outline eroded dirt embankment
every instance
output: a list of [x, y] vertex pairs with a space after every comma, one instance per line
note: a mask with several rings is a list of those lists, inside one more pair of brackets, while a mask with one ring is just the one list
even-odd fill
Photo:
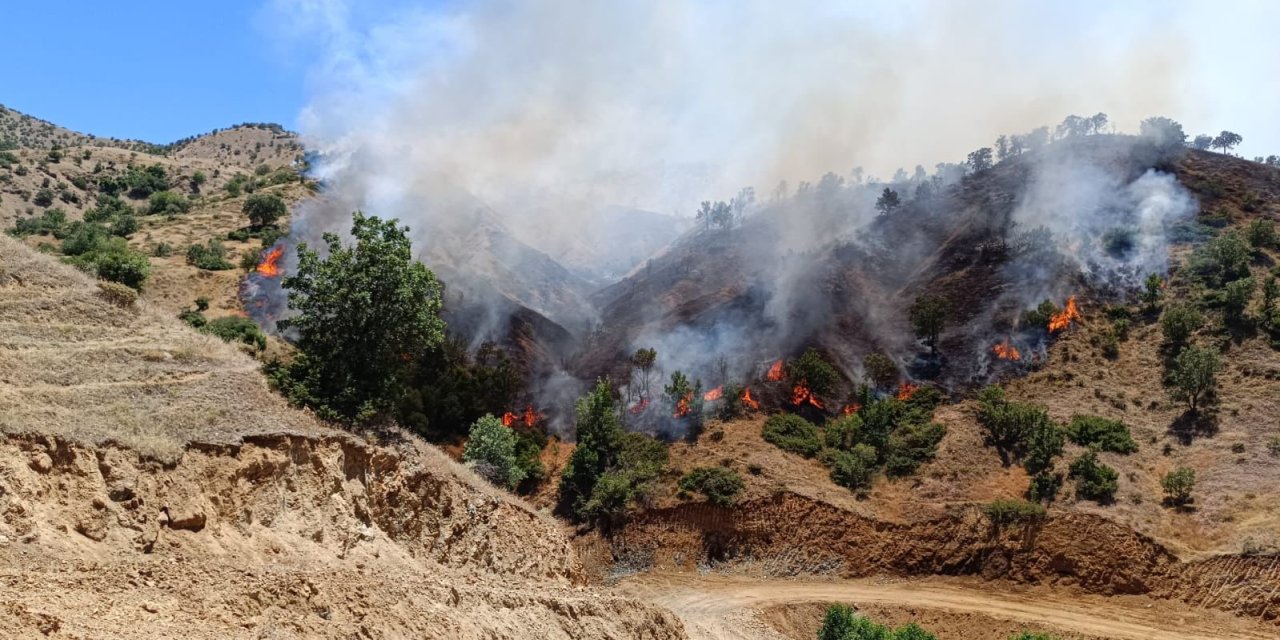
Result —
[[269, 435], [249, 437], [234, 445], [189, 445], [176, 463], [164, 464], [111, 444], [95, 447], [44, 436], [8, 436], [0, 446], [0, 637], [64, 633], [93, 637], [400, 637], [684, 637], [680, 624], [669, 612], [583, 587], [580, 561], [555, 522], [475, 480], [436, 450], [422, 445], [374, 446], [346, 436]]
[[1184, 562], [1153, 539], [1098, 516], [1076, 513], [1055, 514], [1036, 525], [995, 528], [975, 509], [960, 509], [948, 517], [913, 523], [893, 523], [876, 520], [794, 494], [786, 493], [724, 509], [701, 502], [645, 512], [609, 538], [586, 537], [577, 543], [592, 566], [624, 570], [659, 568], [689, 569], [710, 565], [774, 576], [828, 575], [853, 578], [882, 574], [909, 576], [965, 575], [1030, 584], [1064, 585], [1101, 595], [1145, 595], [1173, 599], [1274, 621], [1280, 613], [1280, 562], [1275, 558], [1232, 556]]

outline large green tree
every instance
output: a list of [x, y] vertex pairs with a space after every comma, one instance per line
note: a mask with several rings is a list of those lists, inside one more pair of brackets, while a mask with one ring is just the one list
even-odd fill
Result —
[[298, 314], [282, 323], [282, 328], [298, 331], [300, 355], [277, 377], [293, 399], [311, 405], [328, 418], [363, 421], [388, 410], [399, 397], [419, 355], [442, 344], [446, 325], [440, 317], [442, 286], [431, 271], [413, 258], [406, 227], [355, 211], [352, 230], [353, 245], [344, 245], [336, 234], [326, 233], [323, 238], [328, 250], [325, 258], [302, 242], [296, 249], [299, 261], [296, 274], [284, 279], [290, 306]]

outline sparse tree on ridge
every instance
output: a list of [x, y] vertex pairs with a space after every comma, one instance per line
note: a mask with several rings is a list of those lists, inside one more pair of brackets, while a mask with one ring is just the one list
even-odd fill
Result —
[[1192, 345], [1184, 349], [1176, 358], [1172, 379], [1173, 385], [1172, 394], [1175, 399], [1186, 401], [1192, 414], [1197, 413], [1205, 396], [1217, 386], [1217, 372], [1222, 367], [1218, 354], [1208, 349]]
[[1140, 135], [1152, 141], [1158, 147], [1167, 149], [1184, 146], [1187, 137], [1180, 123], [1169, 118], [1160, 116], [1144, 119], [1140, 125]]
[[1212, 147], [1221, 149], [1224, 154], [1228, 152], [1242, 141], [1242, 136], [1236, 133], [1224, 130], [1216, 137], [1212, 140]]
[[651, 372], [656, 360], [657, 351], [652, 348], [640, 348], [631, 356], [631, 364], [641, 373], [642, 396], [646, 398], [649, 397], [649, 382]]
[[1109, 121], [1107, 114], [1100, 112], [1089, 118], [1090, 125], [1093, 133], [1096, 134], [1103, 133]]
[[898, 208], [901, 203], [898, 192], [886, 187], [875, 203], [875, 207], [882, 215], [887, 215]]
[[1205, 134], [1202, 134], [1195, 136], [1190, 145], [1192, 148], [1203, 151], [1210, 149], [1214, 140], [1213, 136]]
[[946, 320], [948, 313], [948, 305], [946, 300], [937, 296], [925, 295], [917, 299], [909, 310], [909, 317], [918, 338], [923, 338], [933, 354], [937, 354], [937, 344], [938, 336], [945, 327]]
[[994, 148], [997, 162], [1004, 160], [1010, 156], [1010, 149], [1008, 136], [1002, 134], [996, 139]]
[[966, 163], [974, 173], [982, 172], [992, 167], [992, 149], [988, 147], [983, 147], [968, 154]]

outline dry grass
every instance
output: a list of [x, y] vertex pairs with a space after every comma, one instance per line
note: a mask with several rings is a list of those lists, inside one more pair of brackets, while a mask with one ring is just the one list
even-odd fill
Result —
[[8, 237], [0, 238], [0, 330], [0, 430], [9, 433], [34, 432], [57, 435], [95, 443], [113, 440], [159, 458], [174, 456], [189, 441], [231, 441], [245, 434], [279, 432], [314, 433], [326, 431], [307, 415], [291, 409], [269, 389], [257, 371], [258, 363], [234, 346], [185, 327], [170, 314], [143, 301], [132, 307], [120, 307], [101, 296], [94, 280], [51, 257], [34, 253]]

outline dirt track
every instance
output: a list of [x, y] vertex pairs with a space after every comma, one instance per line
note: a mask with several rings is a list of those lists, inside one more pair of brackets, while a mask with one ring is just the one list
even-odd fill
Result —
[[[763, 609], [810, 603], [841, 602], [862, 606], [874, 605], [967, 614], [1026, 625], [1030, 629], [1050, 628], [1095, 637], [1138, 640], [1173, 640], [1272, 639], [1280, 637], [1280, 630], [1264, 623], [1166, 601], [1135, 597], [1110, 598], [1072, 595], [1046, 590], [1008, 590], [985, 583], [938, 579], [891, 581], [868, 579], [823, 582], [813, 581], [769, 581], [721, 577], [697, 577], [686, 574], [646, 574], [626, 580], [619, 590], [670, 609], [681, 618], [692, 640], [775, 639], [786, 637], [759, 620], [758, 615]], [[981, 623], [955, 637], [981, 638]]]

